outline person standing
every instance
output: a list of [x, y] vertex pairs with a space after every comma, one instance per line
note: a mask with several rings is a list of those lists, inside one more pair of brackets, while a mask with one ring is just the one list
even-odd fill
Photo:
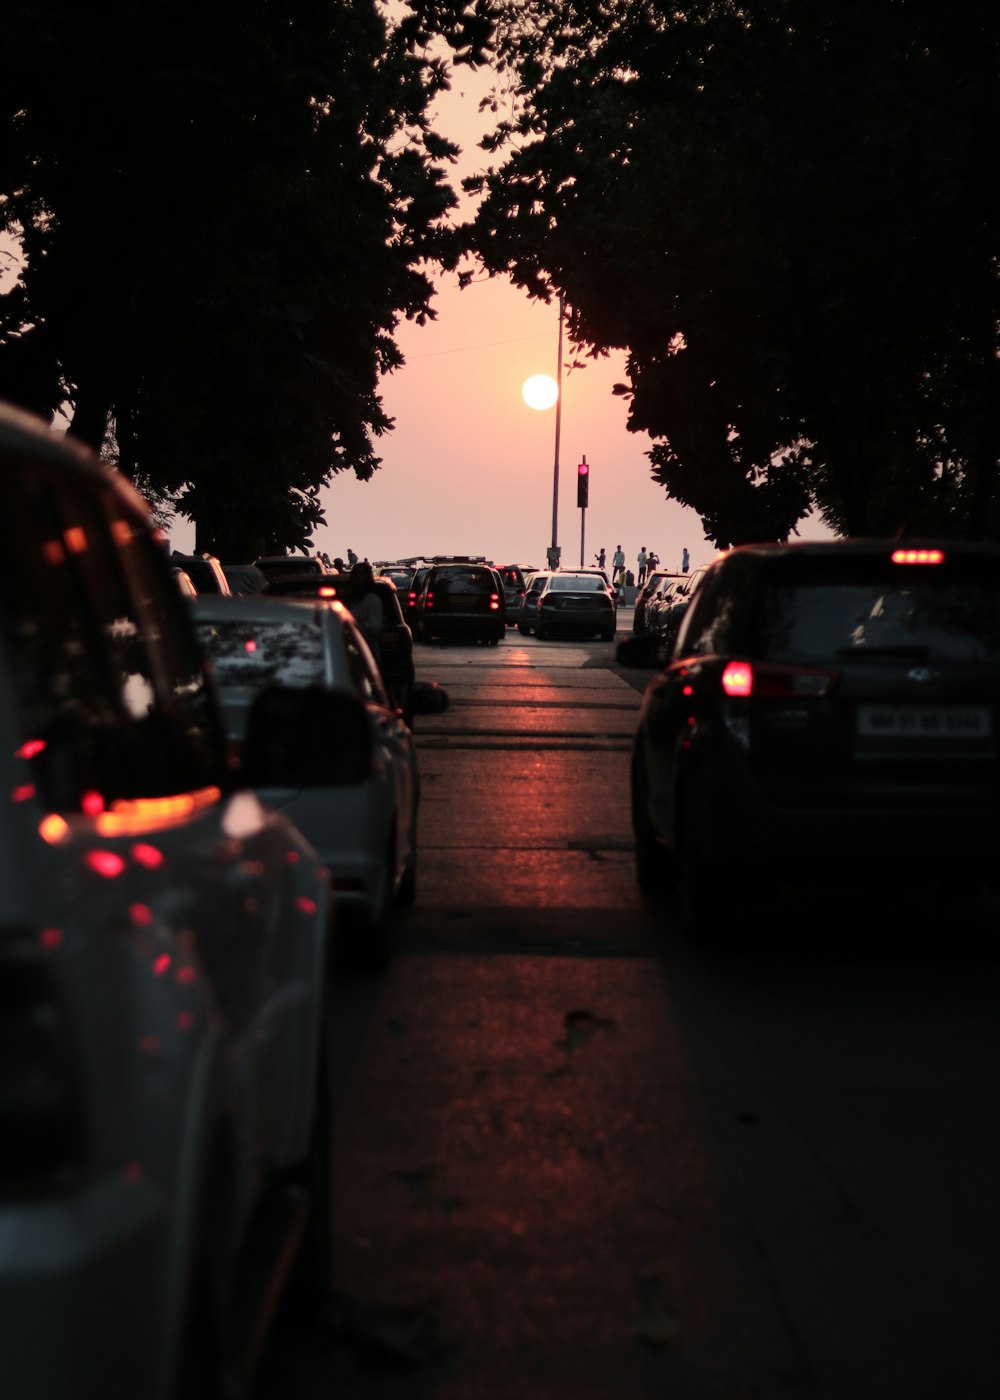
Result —
[[606, 570], [606, 550], [602, 547], [596, 556], [597, 565], [601, 570]]
[[644, 545], [642, 545], [637, 560], [637, 584], [640, 588], [644, 583], [646, 578], [648, 559]]
[[686, 574], [689, 570], [689, 552], [686, 547], [682, 549], [681, 572]]
[[612, 560], [612, 577], [614, 585], [617, 588], [624, 585], [625, 556], [621, 544], [618, 544]]

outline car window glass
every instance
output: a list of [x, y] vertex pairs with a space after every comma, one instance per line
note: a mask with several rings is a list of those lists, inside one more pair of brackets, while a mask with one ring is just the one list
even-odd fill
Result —
[[324, 684], [326, 678], [323, 640], [319, 628], [304, 609], [302, 621], [281, 619], [200, 618], [197, 622], [198, 634], [212, 660], [215, 675], [219, 685], [260, 687], [270, 684], [297, 686]]
[[495, 591], [496, 585], [494, 576], [490, 570], [455, 567], [435, 569], [430, 581], [433, 591], [444, 596], [451, 594], [486, 593]]
[[995, 664], [1000, 658], [1000, 580], [970, 578], [949, 580], [928, 574], [921, 578], [819, 581], [814, 585], [770, 583], [762, 589], [760, 653], [774, 659], [793, 661], [874, 655], [911, 650], [922, 659], [956, 660]]
[[161, 701], [163, 682], [154, 672], [143, 634], [143, 618], [128, 587], [122, 566], [125, 521], [118, 522], [122, 539], [114, 538], [104, 504], [106, 490], [50, 473], [36, 463], [24, 469], [8, 465], [8, 487], [17, 482], [17, 510], [4, 511], [0, 520], [0, 583], [5, 601], [0, 623], [26, 740], [37, 747], [32, 769], [41, 796], [53, 808], [79, 809], [87, 796], [91, 802], [171, 794], [215, 772], [212, 754], [202, 768], [180, 742]]
[[581, 592], [590, 591], [605, 592], [605, 585], [603, 579], [598, 575], [576, 574], [560, 574], [552, 575], [550, 586], [551, 591], [568, 591]]

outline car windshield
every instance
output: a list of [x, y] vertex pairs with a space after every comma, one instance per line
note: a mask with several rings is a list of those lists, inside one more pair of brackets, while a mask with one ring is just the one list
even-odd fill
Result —
[[815, 583], [796, 582], [792, 587], [773, 581], [764, 586], [760, 619], [763, 643], [759, 654], [775, 660], [792, 661], [902, 657], [996, 663], [1000, 658], [1000, 579], [969, 577], [941, 577], [928, 570], [921, 579], [912, 572], [895, 578], [875, 577], [866, 582], [832, 577]]
[[487, 593], [495, 590], [495, 582], [492, 574], [485, 569], [454, 567], [436, 570], [432, 584], [435, 592], [460, 594], [467, 593]]
[[198, 620], [197, 626], [198, 635], [212, 661], [216, 682], [222, 686], [263, 686], [274, 682], [294, 686], [324, 683], [324, 643], [318, 628], [308, 625], [305, 616], [301, 622], [285, 620]]
[[605, 591], [605, 584], [603, 579], [600, 575], [580, 574], [571, 574], [567, 573], [554, 575], [550, 582], [550, 590], [555, 591], [565, 591], [582, 592]]

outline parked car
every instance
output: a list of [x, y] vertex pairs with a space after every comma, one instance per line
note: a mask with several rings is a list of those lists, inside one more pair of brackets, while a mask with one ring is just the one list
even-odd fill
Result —
[[262, 556], [253, 561], [256, 568], [262, 572], [268, 582], [282, 576], [302, 574], [324, 575], [329, 572], [323, 560], [318, 555], [310, 556], [302, 554]]
[[377, 578], [384, 578], [390, 580], [401, 595], [405, 596], [416, 570], [416, 566], [401, 564], [384, 564], [377, 567], [375, 571]]
[[220, 562], [216, 557], [208, 553], [185, 555], [175, 551], [168, 557], [171, 565], [186, 572], [199, 594], [213, 594], [229, 596], [231, 591], [230, 586]]
[[[382, 604], [384, 622], [379, 638], [379, 655], [377, 659], [392, 703], [401, 710], [407, 723], [412, 726], [414, 715], [412, 696], [415, 679], [412, 631], [404, 620], [398, 593], [391, 580], [380, 576], [374, 580], [373, 587]], [[309, 575], [289, 576], [277, 579], [265, 587], [266, 596], [337, 598], [350, 608], [353, 585], [350, 574], [331, 574], [320, 578]]]
[[[333, 599], [263, 597], [234, 599], [224, 606], [203, 597], [190, 602], [198, 631], [211, 662], [230, 741], [238, 748], [248, 740], [248, 717], [257, 694], [274, 683], [319, 694], [316, 722], [305, 728], [284, 763], [278, 763], [258, 794], [265, 803], [284, 812], [306, 836], [332, 874], [337, 913], [358, 916], [340, 923], [339, 944], [352, 941], [347, 953], [378, 966], [389, 958], [391, 905], [411, 903], [416, 891], [419, 782], [414, 736], [391, 702], [373, 656], [349, 611]], [[447, 692], [428, 686], [416, 687], [412, 702], [417, 712], [440, 711], [447, 703]], [[327, 765], [325, 752], [335, 734], [350, 735], [352, 759], [341, 765]]]
[[[682, 622], [671, 658], [645, 690], [632, 761], [632, 811], [638, 876], [644, 884], [678, 876], [691, 927], [708, 928], [728, 920], [738, 933], [774, 884], [818, 876], [842, 884], [863, 871], [883, 881], [936, 873], [956, 887], [995, 872], [1000, 840], [1000, 547], [989, 543], [852, 541], [737, 547], [709, 565]], [[638, 637], [618, 647], [622, 664], [649, 664], [657, 639]]]
[[616, 626], [616, 598], [600, 570], [560, 571], [549, 575], [538, 597], [533, 631], [539, 640], [556, 635], [598, 635], [604, 640], [612, 640]]
[[661, 571], [653, 571], [637, 594], [634, 609], [632, 631], [639, 636], [647, 631], [647, 610], [652, 606], [659, 605], [663, 598], [671, 594], [678, 582], [684, 582], [688, 576]]
[[525, 588], [525, 581], [521, 569], [515, 565], [495, 566], [504, 591], [506, 619], [509, 626], [515, 625], [524, 596]]
[[428, 564], [416, 568], [407, 590], [401, 600], [404, 619], [413, 634], [416, 638], [416, 630], [415, 625], [418, 600], [422, 592], [428, 574], [432, 566]]
[[[329, 1272], [327, 1103], [321, 1074], [329, 883], [314, 851], [285, 817], [269, 812], [232, 772], [211, 687], [188, 613], [143, 503], [125, 481], [69, 438], [14, 410], [0, 406], [0, 757], [6, 793], [0, 847], [0, 1348], [4, 1400], [105, 1400], [114, 1396], [171, 1400], [217, 1393], [247, 1372], [304, 1221], [310, 1295], [322, 1288]], [[292, 706], [270, 726], [270, 743], [289, 742], [301, 720]]]
[[526, 580], [524, 597], [516, 619], [517, 626], [520, 633], [525, 636], [530, 634], [537, 618], [537, 606], [540, 595], [551, 574], [546, 571], [539, 571], [528, 576]]
[[189, 574], [184, 570], [175, 566], [171, 566], [171, 574], [180, 593], [184, 596], [192, 597], [197, 596], [197, 590]]
[[688, 575], [681, 576], [671, 589], [652, 601], [652, 605], [647, 605], [646, 629], [649, 634], [656, 637], [664, 649], [669, 650], [673, 645], [689, 604], [705, 576], [708, 566], [704, 564]]
[[499, 577], [490, 566], [483, 564], [448, 563], [431, 566], [417, 601], [414, 626], [415, 636], [426, 643], [438, 638], [484, 642], [494, 646], [505, 637], [506, 627], [504, 596]]

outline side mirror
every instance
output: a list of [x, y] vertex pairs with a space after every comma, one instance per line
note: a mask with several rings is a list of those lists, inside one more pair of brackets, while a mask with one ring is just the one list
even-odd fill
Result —
[[625, 639], [618, 644], [616, 650], [616, 658], [619, 664], [630, 669], [654, 669], [663, 664], [659, 639], [654, 636], [639, 634]]
[[252, 788], [281, 787], [310, 788], [361, 784], [371, 775], [373, 741], [365, 708], [358, 698], [317, 687], [295, 688], [274, 686], [264, 690], [255, 698], [249, 716], [243, 762], [243, 778]]
[[449, 706], [449, 693], [436, 682], [414, 681], [409, 692], [409, 710], [414, 715], [442, 714]]

